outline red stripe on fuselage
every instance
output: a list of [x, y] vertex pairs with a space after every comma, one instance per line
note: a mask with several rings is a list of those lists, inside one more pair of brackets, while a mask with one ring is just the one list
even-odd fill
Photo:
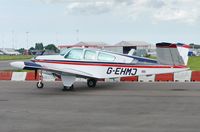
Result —
[[58, 61], [42, 60], [34, 60], [34, 62], [48, 63], [57, 64], [62, 64], [75, 65], [79, 65], [94, 66], [104, 66], [117, 67], [121, 67], [136, 68], [188, 68], [185, 66], [179, 65], [179, 66], [163, 65], [132, 65], [128, 64], [130, 65], [122, 64], [117, 64], [101, 63], [95, 63], [89, 62], [91, 63], [83, 62], [78, 62], [62, 61]]
[[181, 47], [187, 48], [191, 48], [190, 45], [184, 45]]
[[168, 46], [165, 46], [159, 45], [155, 47], [159, 48], [175, 48], [179, 47], [190, 48], [190, 46], [185, 44], [181, 45], [172, 44]]

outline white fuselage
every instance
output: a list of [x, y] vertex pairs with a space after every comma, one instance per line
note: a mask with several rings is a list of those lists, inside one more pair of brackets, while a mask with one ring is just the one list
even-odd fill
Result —
[[156, 74], [169, 73], [183, 71], [188, 69], [187, 67], [183, 66], [178, 66], [162, 65], [156, 64], [158, 65], [152, 64], [154, 65], [146, 64], [139, 64], [135, 62], [134, 63], [134, 59], [129, 57], [116, 54], [109, 53], [105, 53], [111, 55], [115, 57], [115, 59], [111, 62], [98, 60], [98, 56], [99, 52], [97, 50], [94, 60], [90, 60], [84, 59], [84, 53], [78, 60], [74, 59], [70, 59], [65, 57], [65, 55], [55, 55], [43, 56], [39, 56], [33, 60], [35, 63], [40, 65], [48, 69], [54, 69], [60, 71], [62, 70], [65, 73], [71, 73], [77, 75], [94, 78], [110, 78], [123, 77], [132, 76], [147, 75]]

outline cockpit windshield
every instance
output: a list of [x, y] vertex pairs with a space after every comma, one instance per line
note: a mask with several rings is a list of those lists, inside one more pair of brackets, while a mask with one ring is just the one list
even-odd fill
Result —
[[66, 59], [74, 59], [78, 60], [82, 59], [83, 51], [83, 49], [73, 49], [69, 51], [65, 56]]
[[60, 52], [60, 55], [63, 56], [71, 49], [67, 48], [63, 50]]

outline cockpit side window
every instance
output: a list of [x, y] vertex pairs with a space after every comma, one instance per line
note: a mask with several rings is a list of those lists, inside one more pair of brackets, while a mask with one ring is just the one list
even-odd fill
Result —
[[75, 59], [79, 60], [82, 59], [83, 49], [73, 49], [70, 51], [69, 52], [65, 57], [67, 59]]
[[63, 56], [71, 49], [63, 49], [65, 50], [61, 50], [60, 55]]
[[88, 50], [86, 50], [84, 55], [84, 59], [87, 60], [96, 60], [96, 51]]
[[100, 52], [98, 56], [98, 60], [103, 61], [114, 61], [115, 60], [115, 56], [108, 54]]

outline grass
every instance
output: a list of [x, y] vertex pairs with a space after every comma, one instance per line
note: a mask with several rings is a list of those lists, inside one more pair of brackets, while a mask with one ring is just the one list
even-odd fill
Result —
[[[190, 58], [189, 56], [188, 64], [187, 65], [190, 69], [194, 71], [195, 70], [196, 71], [200, 71], [200, 56], [191, 56]], [[152, 59], [156, 59], [156, 57], [148, 56], [147, 57]]]
[[146, 56], [143, 56], [151, 59], [156, 59], [158, 57], [152, 56], [148, 56], [150, 55]]
[[34, 70], [21, 70], [15, 69], [13, 70], [3, 70], [8, 72], [10, 71], [15, 72], [30, 72]]
[[0, 61], [7, 60], [23, 60], [30, 59], [34, 56], [30, 55], [12, 55], [14, 56], [8, 55], [0, 55]]
[[196, 70], [200, 71], [200, 56], [191, 56], [193, 57], [189, 57], [188, 66], [188, 68], [189, 66], [191, 70], [195, 70], [198, 71]]

